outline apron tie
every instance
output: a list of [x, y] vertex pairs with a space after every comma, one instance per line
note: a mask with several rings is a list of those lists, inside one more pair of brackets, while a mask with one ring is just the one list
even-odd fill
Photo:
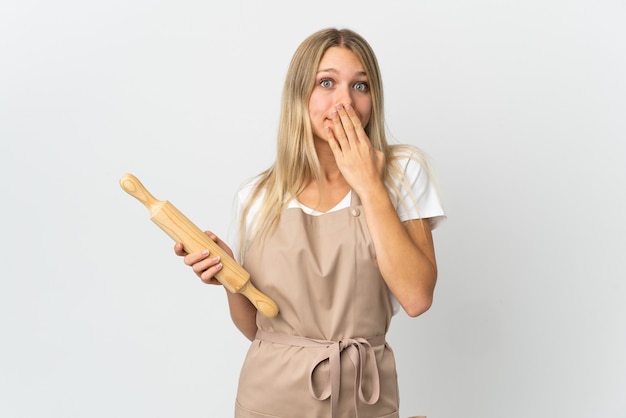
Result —
[[[315, 358], [311, 366], [309, 380], [309, 391], [316, 400], [327, 400], [330, 396], [331, 404], [331, 417], [335, 416], [338, 407], [340, 387], [341, 367], [341, 353], [345, 351], [350, 359], [355, 371], [354, 386], [355, 390], [354, 399], [355, 411], [357, 411], [357, 396], [361, 402], [372, 405], [378, 401], [380, 393], [380, 385], [378, 368], [373, 347], [385, 344], [385, 335], [367, 339], [358, 337], [345, 339], [338, 341], [327, 341], [258, 330], [255, 339], [287, 345], [303, 347], [315, 347], [326, 346], [326, 349]], [[328, 375], [320, 394], [316, 394], [313, 385], [313, 376], [319, 366], [327, 360], [329, 364]], [[362, 387], [364, 372], [368, 372], [371, 376], [372, 390], [370, 397], [366, 399]]]

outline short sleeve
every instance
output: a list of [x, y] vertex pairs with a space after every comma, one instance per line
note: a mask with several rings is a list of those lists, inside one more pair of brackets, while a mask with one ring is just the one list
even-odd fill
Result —
[[447, 218], [435, 183], [428, 171], [424, 167], [420, 161], [412, 158], [405, 157], [398, 160], [403, 172], [405, 181], [400, 181], [396, 180], [396, 186], [400, 193], [396, 209], [399, 217], [402, 222], [414, 219], [429, 219], [431, 227], [433, 230]]
[[[239, 244], [240, 226], [240, 222], [244, 206], [248, 200], [252, 192], [256, 182], [256, 179], [247, 183], [242, 187], [238, 191], [234, 197], [233, 201], [232, 214], [228, 235], [228, 241], [232, 243], [231, 248], [232, 248], [236, 259], [240, 264], [243, 260], [239, 260], [240, 251]], [[253, 217], [260, 205], [261, 199], [257, 198], [250, 209], [246, 219], [246, 228], [250, 226]]]

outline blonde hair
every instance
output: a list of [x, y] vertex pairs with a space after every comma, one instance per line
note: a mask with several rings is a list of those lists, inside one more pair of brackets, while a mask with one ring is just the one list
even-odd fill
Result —
[[[308, 109], [309, 98], [314, 87], [319, 63], [327, 50], [332, 47], [340, 47], [347, 48], [357, 56], [363, 65], [369, 82], [372, 105], [369, 123], [364, 127], [373, 147], [384, 153], [386, 163], [383, 177], [395, 205], [399, 198], [398, 188], [392, 178], [401, 182], [404, 178], [401, 167], [396, 163], [400, 156], [417, 159], [427, 168], [426, 160], [417, 148], [407, 145], [388, 145], [385, 131], [383, 91], [380, 71], [377, 60], [372, 48], [362, 36], [348, 29], [327, 28], [312, 34], [302, 42], [295, 52], [290, 63], [283, 88], [281, 111], [277, 139], [277, 158], [269, 168], [257, 176], [256, 181], [247, 201], [243, 205], [239, 221], [239, 256], [242, 261], [247, 247], [256, 236], [263, 236], [276, 227], [282, 212], [291, 200], [298, 196], [307, 184], [320, 178], [320, 164], [315, 149]], [[247, 222], [252, 204], [261, 197], [260, 204], [250, 223]]]

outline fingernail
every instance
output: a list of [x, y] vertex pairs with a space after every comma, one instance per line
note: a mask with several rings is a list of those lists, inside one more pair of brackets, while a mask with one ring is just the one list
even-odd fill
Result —
[[337, 110], [341, 110], [342, 106], [341, 104], [336, 104], [335, 106]]
[[217, 270], [221, 270], [223, 266], [223, 265], [224, 264], [220, 263], [215, 266]]
[[206, 256], [207, 255], [209, 254], [209, 250], [207, 249], [205, 249], [201, 251], [201, 254]]

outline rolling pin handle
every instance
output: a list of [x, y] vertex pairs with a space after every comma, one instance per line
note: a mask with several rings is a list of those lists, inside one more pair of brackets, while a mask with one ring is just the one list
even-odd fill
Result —
[[265, 316], [269, 318], [273, 318], [277, 315], [279, 311], [278, 307], [274, 301], [267, 296], [261, 292], [249, 281], [237, 292], [242, 294], [248, 298], [256, 308], [260, 312]]
[[152, 206], [160, 202], [151, 194], [148, 191], [138, 179], [134, 175], [127, 173], [121, 177], [120, 182], [120, 186], [129, 194], [134, 197], [146, 206], [150, 210], [152, 210]]

